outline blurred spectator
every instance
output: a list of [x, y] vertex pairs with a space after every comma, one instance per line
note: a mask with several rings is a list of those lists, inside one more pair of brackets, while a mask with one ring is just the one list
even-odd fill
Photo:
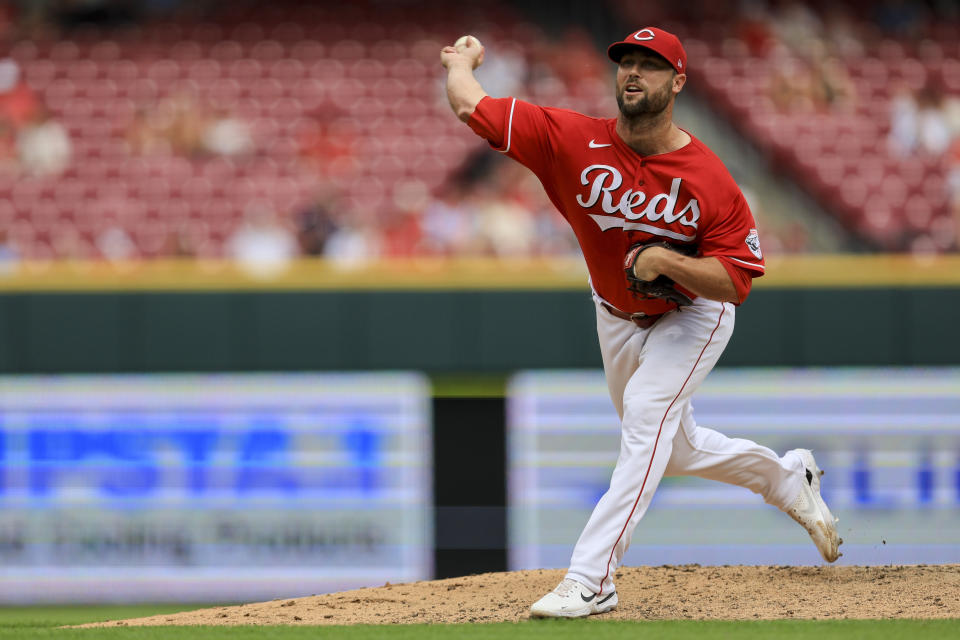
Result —
[[7, 173], [16, 173], [19, 167], [18, 158], [16, 129], [7, 121], [0, 120], [0, 171]]
[[960, 248], [960, 135], [953, 140], [947, 155], [947, 186], [949, 197], [949, 206], [954, 222], [953, 227], [955, 234], [955, 248]]
[[70, 163], [71, 145], [66, 129], [58, 122], [52, 118], [34, 91], [24, 82], [19, 64], [11, 58], [0, 59], [0, 163], [18, 164], [29, 174], [36, 176], [59, 175]]
[[924, 25], [927, 17], [925, 8], [922, 4], [912, 0], [883, 0], [875, 5], [873, 9], [875, 23], [885, 31], [903, 37], [912, 37], [917, 35]]
[[127, 130], [126, 137], [127, 145], [130, 152], [137, 155], [169, 154], [171, 149], [157, 113], [153, 109], [141, 108], [135, 113]]
[[952, 139], [960, 138], [960, 94], [956, 94], [950, 95], [945, 93], [941, 109]]
[[324, 254], [328, 240], [337, 228], [334, 218], [330, 212], [331, 207], [335, 207], [336, 203], [326, 198], [318, 197], [309, 205], [298, 212], [295, 217], [297, 229], [296, 235], [301, 254], [308, 256], [320, 256]]
[[782, 42], [795, 52], [804, 55], [808, 52], [808, 47], [818, 42], [823, 32], [823, 25], [818, 15], [806, 4], [797, 0], [786, 0], [777, 9], [773, 16], [772, 25], [778, 40]]
[[212, 242], [211, 242], [209, 225], [203, 220], [191, 220], [190, 221], [176, 225], [168, 231], [161, 255], [178, 258], [210, 257]]
[[823, 54], [816, 57], [812, 62], [814, 83], [814, 101], [821, 110], [851, 111], [855, 105], [856, 99], [856, 92], [852, 81], [843, 63], [835, 57]]
[[422, 251], [422, 214], [428, 201], [428, 192], [423, 182], [417, 179], [406, 179], [398, 182], [394, 187], [392, 200], [393, 211], [383, 223], [382, 253], [384, 257], [409, 257]]
[[793, 58], [788, 58], [775, 66], [770, 79], [769, 96], [780, 112], [812, 112], [815, 106], [813, 77], [808, 68], [798, 60]]
[[855, 87], [843, 63], [835, 57], [828, 54], [823, 41], [816, 40], [807, 44], [805, 58], [800, 58], [781, 48], [774, 53], [770, 72], [769, 95], [781, 112], [797, 112], [802, 113], [836, 111], [851, 111], [856, 104], [856, 92]]
[[194, 95], [181, 92], [148, 108], [142, 108], [137, 112], [128, 128], [126, 137], [128, 146], [131, 152], [141, 155], [178, 155], [188, 157], [200, 156], [206, 149], [204, 140], [208, 130], [208, 122]]
[[519, 176], [513, 190], [514, 196], [523, 207], [531, 212], [534, 243], [532, 247], [532, 254], [542, 256], [574, 256], [580, 254], [580, 249], [572, 230], [549, 199], [536, 176], [528, 172]]
[[890, 104], [890, 131], [888, 135], [888, 146], [892, 152], [898, 155], [907, 155], [913, 152], [917, 145], [918, 139], [918, 106], [912, 91], [905, 85], [901, 85], [895, 89]]
[[71, 157], [71, 143], [66, 129], [58, 122], [50, 117], [44, 108], [36, 112], [34, 120], [22, 128], [17, 136], [17, 146], [21, 168], [28, 173], [36, 176], [61, 174], [69, 165]]
[[356, 214], [352, 215], [344, 215], [336, 229], [329, 237], [325, 247], [325, 257], [347, 268], [364, 264], [381, 256], [381, 238], [378, 225], [371, 219]]
[[948, 186], [955, 199], [960, 200], [960, 136], [953, 141], [947, 155], [948, 177]]
[[519, 257], [532, 254], [535, 227], [532, 213], [518, 204], [515, 200], [499, 197], [496, 191], [488, 191], [489, 186], [485, 185], [479, 189], [482, 199], [478, 207], [478, 222], [481, 235], [489, 241], [489, 245], [494, 255], [504, 257]]
[[221, 108], [214, 116], [209, 116], [193, 94], [182, 92], [149, 108], [142, 108], [137, 111], [127, 129], [126, 140], [131, 152], [140, 155], [178, 155], [188, 157], [197, 157], [207, 154], [226, 156], [239, 156], [251, 153], [255, 148], [249, 124]]
[[227, 255], [237, 261], [247, 272], [256, 277], [267, 278], [274, 277], [284, 271], [298, 254], [297, 240], [292, 231], [279, 220], [277, 215], [267, 202], [252, 202], [247, 206], [244, 222], [227, 240]]
[[37, 96], [23, 80], [19, 64], [11, 58], [2, 58], [0, 62], [0, 119], [16, 129], [26, 125], [33, 120], [40, 106]]
[[6, 276], [11, 274], [16, 271], [20, 256], [14, 243], [9, 239], [7, 230], [0, 226], [0, 276]]
[[861, 57], [865, 54], [864, 36], [858, 32], [855, 16], [851, 12], [851, 8], [845, 5], [836, 4], [826, 7], [823, 17], [824, 23], [824, 31], [831, 52], [841, 58]]
[[136, 258], [138, 254], [137, 247], [126, 230], [118, 224], [111, 224], [98, 234], [95, 242], [97, 248], [102, 256], [108, 260], [113, 261], [121, 261], [130, 260]]
[[757, 57], [765, 57], [769, 52], [775, 41], [769, 18], [762, 3], [754, 1], [744, 3], [736, 28], [737, 37], [746, 45], [750, 55]]
[[920, 147], [924, 152], [934, 155], [939, 155], [946, 152], [950, 144], [951, 134], [947, 119], [944, 96], [937, 88], [931, 85], [926, 85], [918, 94], [917, 100], [918, 114], [918, 139]]
[[473, 236], [473, 227], [472, 212], [466, 208], [466, 190], [457, 182], [451, 181], [432, 198], [425, 207], [423, 217], [423, 244], [425, 252], [436, 255], [447, 256], [465, 252]]
[[891, 124], [888, 143], [892, 151], [900, 155], [907, 155], [918, 152], [934, 155], [942, 155], [949, 149], [953, 135], [950, 125], [948, 104], [943, 94], [935, 87], [929, 84], [914, 94], [904, 87], [900, 89], [891, 102]]
[[207, 124], [201, 109], [194, 96], [187, 93], [181, 93], [159, 105], [158, 110], [164, 112], [166, 127], [166, 134], [174, 153], [189, 157], [198, 155], [204, 150], [203, 139]]
[[324, 119], [323, 121], [311, 120], [304, 123], [298, 135], [300, 156], [306, 167], [326, 179], [335, 180], [351, 176], [358, 169], [357, 149], [361, 136], [356, 124], [351, 118], [339, 118], [332, 121]]
[[401, 210], [394, 213], [385, 221], [381, 232], [380, 249], [381, 255], [386, 258], [403, 257], [411, 257], [420, 253], [422, 233], [421, 226], [421, 211], [409, 210]]
[[51, 236], [51, 249], [57, 258], [63, 260], [84, 260], [95, 258], [106, 257], [102, 251], [98, 254], [97, 250], [91, 244], [73, 225], [59, 225]]
[[489, 95], [496, 97], [512, 96], [522, 92], [522, 88], [527, 79], [527, 63], [522, 49], [514, 44], [507, 42], [496, 44], [496, 56], [490, 56], [476, 72], [476, 76]]
[[203, 146], [206, 151], [215, 155], [228, 156], [237, 156], [247, 154], [253, 151], [254, 145], [249, 126], [242, 120], [225, 112], [220, 112], [217, 116], [212, 118], [205, 125], [202, 137]]

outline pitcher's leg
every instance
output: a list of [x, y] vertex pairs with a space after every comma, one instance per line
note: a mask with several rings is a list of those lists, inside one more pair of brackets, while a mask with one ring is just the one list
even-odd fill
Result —
[[612, 576], [628, 547], [633, 530], [649, 505], [670, 458], [672, 445], [683, 411], [691, 396], [721, 355], [733, 329], [733, 306], [699, 299], [695, 306], [668, 316], [650, 330], [640, 354], [639, 366], [626, 385], [623, 402], [621, 451], [611, 479], [610, 487], [598, 503], [575, 547], [568, 576], [601, 594], [613, 589]]
[[821, 555], [828, 562], [835, 562], [840, 556], [839, 547], [842, 543], [836, 525], [837, 521], [820, 494], [820, 470], [811, 452], [805, 449], [793, 449], [780, 458], [768, 448], [746, 439], [729, 438], [713, 430], [697, 426], [693, 417], [692, 408], [688, 405], [674, 439], [673, 453], [664, 475], [693, 475], [745, 487], [763, 496], [766, 502], [781, 509], [807, 530]]
[[638, 367], [640, 353], [649, 330], [642, 330], [631, 322], [625, 321], [610, 314], [600, 303], [599, 297], [593, 296], [596, 309], [597, 330], [605, 378], [613, 404], [619, 417], [623, 418], [623, 403], [624, 391], [628, 381]]
[[692, 406], [688, 404], [681, 420], [681, 427], [674, 436], [673, 453], [665, 472], [667, 476], [690, 475], [741, 486], [761, 495], [768, 504], [784, 509], [791, 504], [800, 491], [800, 484], [804, 477], [804, 466], [800, 456], [790, 451], [781, 458], [772, 450], [753, 441], [739, 438], [730, 438], [716, 431], [697, 425], [694, 418]]

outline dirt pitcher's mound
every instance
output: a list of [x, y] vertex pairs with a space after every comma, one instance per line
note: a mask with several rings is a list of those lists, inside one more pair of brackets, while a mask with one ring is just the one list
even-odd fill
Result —
[[[619, 569], [616, 581], [620, 603], [617, 609], [598, 618], [634, 620], [680, 619], [885, 618], [960, 618], [960, 565], [797, 567], [765, 567], [743, 566], [707, 567], [688, 565]], [[324, 595], [162, 615], [83, 626], [341, 624], [453, 623], [518, 621], [528, 618], [530, 605], [558, 584], [564, 572], [557, 569], [476, 575], [459, 578], [385, 586]]]

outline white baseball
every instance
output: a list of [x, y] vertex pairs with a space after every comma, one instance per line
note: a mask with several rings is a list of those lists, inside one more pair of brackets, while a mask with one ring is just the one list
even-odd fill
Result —
[[[458, 52], [462, 52], [467, 46], [468, 41], [472, 41], [472, 45], [480, 49], [482, 48], [482, 44], [477, 37], [470, 35], [464, 35], [457, 39], [454, 45]], [[481, 58], [478, 58], [473, 68], [477, 68], [481, 62]]]
[[463, 35], [454, 43], [454, 47], [459, 50], [466, 47], [468, 40], [472, 40], [475, 44], [475, 46], [480, 47], [481, 45], [480, 41], [475, 37], [471, 35]]

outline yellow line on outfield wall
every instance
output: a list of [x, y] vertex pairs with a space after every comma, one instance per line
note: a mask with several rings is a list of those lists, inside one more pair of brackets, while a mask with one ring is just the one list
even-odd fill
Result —
[[[282, 268], [254, 269], [226, 261], [208, 260], [158, 260], [121, 263], [97, 262], [28, 262], [0, 266], [0, 292], [57, 291], [239, 291], [410, 290], [583, 290], [588, 286], [586, 269], [580, 259], [429, 259], [425, 258], [344, 264], [317, 259], [302, 259]], [[772, 258], [767, 261], [767, 275], [754, 281], [757, 288], [960, 286], [960, 256], [917, 257], [900, 255], [807, 255]]]

